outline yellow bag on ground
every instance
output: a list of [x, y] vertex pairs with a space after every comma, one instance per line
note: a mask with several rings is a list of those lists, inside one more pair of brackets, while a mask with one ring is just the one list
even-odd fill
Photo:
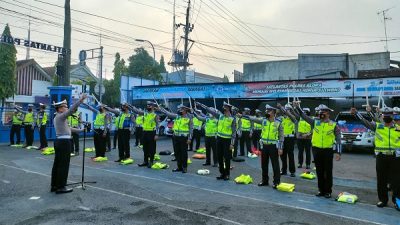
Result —
[[157, 162], [153, 164], [151, 168], [154, 169], [159, 170], [161, 169], [165, 169], [169, 168], [169, 165], [168, 165], [164, 163]]
[[55, 154], [55, 150], [54, 147], [48, 147], [44, 149], [43, 150], [41, 153], [43, 155], [50, 155]]
[[206, 149], [204, 148], [200, 148], [195, 152], [201, 154], [205, 154], [206, 153]]
[[155, 154], [154, 157], [155, 162], [156, 161], [160, 161], [161, 159], [159, 154]]
[[90, 148], [90, 147], [86, 148], [83, 150], [86, 152], [94, 152], [95, 150], [95, 148], [93, 147]]
[[108, 161], [108, 158], [106, 157], [97, 157], [92, 160], [95, 162], [99, 162]]
[[130, 159], [122, 160], [120, 163], [120, 164], [125, 165], [131, 164], [135, 161], [133, 159], [129, 158]]
[[309, 179], [312, 180], [316, 178], [316, 177], [315, 173], [311, 172], [305, 172], [301, 174], [300, 177], [305, 179]]
[[238, 184], [249, 184], [253, 182], [253, 180], [250, 175], [241, 174], [241, 175], [235, 178], [234, 181]]
[[341, 192], [336, 199], [336, 201], [345, 203], [354, 204], [358, 201], [358, 196], [350, 193], [345, 192]]
[[277, 190], [285, 192], [293, 192], [295, 189], [295, 184], [284, 183], [280, 183], [277, 187]]
[[187, 163], [187, 164], [191, 164], [192, 162], [190, 158], [188, 158]]
[[29, 150], [34, 149], [39, 149], [39, 147], [35, 146], [29, 146], [25, 148]]

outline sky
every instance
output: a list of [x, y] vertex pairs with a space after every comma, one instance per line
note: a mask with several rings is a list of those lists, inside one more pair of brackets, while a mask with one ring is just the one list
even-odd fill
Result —
[[[191, 0], [190, 21], [194, 26], [189, 38], [195, 42], [190, 50], [189, 61], [195, 71], [221, 77], [226, 75], [233, 81], [233, 70], [243, 71], [243, 63], [291, 59], [296, 58], [299, 53], [348, 53], [353, 54], [385, 51], [385, 37], [383, 15], [377, 13], [386, 9], [387, 24], [388, 48], [391, 53], [391, 59], [400, 60], [400, 0], [195, 0]], [[166, 61], [170, 61], [173, 43], [173, 0], [71, 0], [72, 16], [72, 63], [78, 63], [78, 54], [80, 50], [98, 48], [100, 44], [104, 46], [104, 64], [103, 73], [107, 79], [111, 79], [115, 55], [118, 51], [126, 61], [136, 47], [144, 47], [152, 56], [152, 47], [148, 44], [135, 41], [135, 39], [144, 39], [154, 43], [157, 62], [163, 54]], [[63, 40], [63, 0], [0, 0], [0, 26], [2, 31], [6, 23], [10, 25], [12, 36], [27, 40], [29, 17], [31, 21], [31, 40], [54, 45], [62, 46]], [[42, 66], [54, 66], [58, 54], [31, 49], [31, 56]], [[176, 0], [176, 24], [185, 23], [185, 16], [188, 0]], [[175, 29], [177, 49], [183, 50], [183, 27]], [[98, 63], [96, 59], [86, 61], [94, 74], [99, 74]], [[26, 59], [26, 48], [17, 46], [19, 60]], [[172, 71], [172, 67], [167, 67], [167, 71]]]

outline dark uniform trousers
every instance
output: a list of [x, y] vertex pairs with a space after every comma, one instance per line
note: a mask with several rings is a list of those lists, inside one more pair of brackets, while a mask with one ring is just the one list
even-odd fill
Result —
[[295, 170], [294, 151], [295, 138], [293, 137], [285, 137], [284, 139], [283, 150], [283, 154], [281, 155], [282, 167], [281, 172], [283, 173], [287, 173], [288, 161], [286, 160], [289, 160], [289, 169], [290, 173], [295, 173]]
[[314, 158], [316, 169], [318, 181], [318, 185], [319, 191], [323, 194], [331, 194], [332, 192], [333, 178], [332, 174], [333, 164], [333, 158], [334, 152], [332, 148], [321, 148], [313, 147], [313, 153], [315, 158]]
[[25, 137], [26, 141], [26, 145], [28, 146], [32, 146], [33, 144], [33, 137], [34, 131], [32, 129], [32, 125], [24, 125]]
[[216, 142], [216, 138], [213, 136], [206, 136], [205, 139], [206, 157], [206, 162], [207, 164], [211, 164], [211, 155], [212, 153], [213, 163], [216, 164], [217, 164], [217, 157]]
[[43, 148], [48, 147], [47, 139], [46, 134], [46, 125], [41, 125], [40, 130], [39, 128], [40, 138], [40, 148]]
[[143, 144], [142, 137], [143, 139], [143, 127], [136, 127], [135, 130], [135, 146], [138, 146]]
[[156, 141], [154, 140], [155, 134], [156, 136], [156, 131], [143, 131], [143, 143], [144, 159], [144, 163], [149, 163], [149, 159], [152, 164], [154, 160], [154, 156], [156, 152]]
[[252, 139], [254, 149], [255, 148], [259, 150], [260, 150], [259, 140], [261, 139], [261, 130], [253, 130]]
[[[235, 139], [234, 144], [233, 157], [237, 157], [238, 150], [239, 146], [239, 139], [237, 134], [236, 136], [237, 138]], [[217, 151], [218, 153], [218, 150]]]
[[388, 184], [390, 183], [391, 188], [393, 192], [392, 201], [395, 202], [395, 198], [400, 199], [400, 157], [395, 157], [394, 155], [390, 155], [378, 154], [376, 157], [376, 163], [377, 181], [378, 199], [384, 203], [388, 203]]
[[55, 154], [53, 166], [52, 170], [51, 183], [51, 187], [53, 187], [57, 189], [65, 187], [67, 183], [70, 161], [70, 155], [72, 144], [72, 140], [70, 139], [56, 139], [54, 142]]
[[14, 139], [14, 135], [16, 135], [17, 139], [17, 140], [16, 144], [20, 144], [21, 138], [20, 129], [21, 131], [21, 125], [19, 125], [13, 124], [10, 131], [10, 144], [13, 145], [15, 144]]
[[106, 147], [109, 152], [111, 149], [111, 133], [110, 129], [107, 130], [106, 139]]
[[304, 151], [306, 155], [306, 166], [308, 166], [309, 167], [311, 163], [311, 139], [297, 139], [298, 153], [298, 164], [301, 165], [303, 164], [304, 158]]
[[103, 137], [104, 130], [100, 129], [95, 129], [94, 136], [95, 155], [95, 157], [105, 157], [106, 145], [106, 139], [107, 138]]
[[200, 145], [201, 137], [201, 130], [195, 129], [193, 129], [193, 137], [192, 141], [190, 145], [190, 151], [194, 151], [193, 150], [194, 141], [196, 141], [196, 150], [199, 149]]
[[174, 138], [175, 152], [175, 156], [177, 163], [177, 165], [178, 169], [183, 170], [181, 169], [187, 168], [188, 154], [187, 152], [188, 148], [187, 142], [188, 138], [184, 136], [175, 136]]
[[230, 149], [231, 142], [231, 138], [227, 138], [217, 137], [217, 155], [219, 166], [219, 170], [221, 175], [225, 176], [229, 176], [230, 174], [230, 166], [232, 155], [232, 153]]
[[71, 153], [75, 153], [73, 152], [78, 153], [79, 151], [79, 133], [77, 133], [73, 132], [72, 135], [72, 143], [73, 141], [71, 148]]
[[114, 132], [113, 143], [113, 148], [115, 149], [117, 145], [118, 137], [118, 130], [117, 128]]
[[130, 130], [128, 129], [118, 129], [118, 143], [119, 159], [124, 160], [130, 158], [130, 142], [129, 144], [130, 138]]
[[262, 178], [262, 182], [264, 183], [268, 183], [269, 181], [269, 160], [271, 160], [271, 163], [273, 171], [273, 183], [276, 185], [280, 184], [280, 176], [279, 157], [278, 150], [276, 146], [276, 144], [263, 144], [263, 147], [261, 151], [261, 158]]
[[251, 154], [251, 144], [250, 131], [242, 131], [242, 134], [240, 140], [240, 155], [244, 155], [245, 154], [244, 151], [244, 145], [246, 144], [247, 155], [250, 151]]

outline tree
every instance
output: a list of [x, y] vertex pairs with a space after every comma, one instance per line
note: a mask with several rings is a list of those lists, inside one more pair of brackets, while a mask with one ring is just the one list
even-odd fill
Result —
[[116, 83], [119, 88], [120, 86], [120, 82], [121, 76], [127, 72], [127, 69], [125, 64], [125, 60], [121, 58], [120, 54], [117, 52], [115, 56], [114, 67], [113, 71], [114, 75], [114, 80]]
[[228, 76], [224, 75], [223, 80], [223, 82], [228, 83], [229, 83], [229, 79]]
[[122, 59], [119, 53], [116, 53], [115, 57], [113, 73], [114, 73], [114, 79], [104, 81], [105, 92], [103, 96], [103, 103], [111, 106], [118, 106], [120, 102], [120, 80], [122, 75], [126, 73], [127, 70], [124, 59]]
[[161, 74], [162, 73], [166, 73], [167, 71], [165, 66], [165, 62], [164, 57], [165, 56], [161, 55], [160, 61], [159, 65], [160, 64], [159, 66]]
[[129, 65], [127, 71], [128, 74], [132, 76], [137, 76], [146, 79], [150, 79], [159, 81], [163, 80], [160, 74], [160, 67], [158, 63], [154, 61], [156, 59], [153, 59], [145, 49], [141, 47], [142, 48], [137, 48], [134, 50], [135, 54], [128, 58]]
[[[2, 106], [4, 106], [5, 99], [12, 96], [15, 92], [16, 88], [16, 64], [17, 56], [16, 58], [17, 51], [15, 47], [13, 42], [11, 43], [0, 43], [0, 98], [2, 101]], [[7, 37], [12, 38], [11, 32], [8, 24], [7, 24], [2, 34], [3, 37]]]

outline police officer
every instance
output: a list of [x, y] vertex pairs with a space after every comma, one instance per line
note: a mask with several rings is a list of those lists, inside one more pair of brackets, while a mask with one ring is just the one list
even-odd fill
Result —
[[[298, 119], [297, 134], [297, 144], [299, 152], [298, 153], [298, 168], [302, 168], [303, 167], [304, 157], [304, 152], [306, 156], [305, 164], [306, 162], [306, 169], [310, 169], [311, 161], [311, 144], [312, 130], [311, 125], [304, 120], [305, 119], [299, 118], [296, 113], [296, 118]], [[309, 108], [303, 108], [304, 113], [308, 116], [312, 116]]]
[[[258, 123], [254, 122], [253, 121], [253, 125], [252, 140], [253, 148], [257, 150], [260, 150], [260, 146], [259, 141], [261, 137], [261, 133], [262, 125]], [[255, 112], [255, 117], [259, 119], [262, 119], [261, 113], [263, 113], [258, 109], [256, 109]]]
[[118, 141], [119, 159], [114, 162], [122, 162], [125, 160], [130, 159], [130, 135], [133, 128], [135, 119], [133, 114], [130, 113], [129, 106], [127, 103], [123, 103], [122, 106], [122, 112], [119, 111], [108, 107], [106, 105], [106, 109], [118, 116], [118, 121], [117, 125], [118, 131]]
[[214, 114], [208, 113], [208, 115], [207, 116], [203, 116], [197, 112], [195, 110], [195, 115], [197, 119], [203, 122], [205, 122], [205, 138], [206, 158], [206, 162], [202, 165], [205, 166], [211, 165], [211, 156], [212, 154], [213, 167], [217, 167], [217, 155], [216, 144], [216, 140], [218, 121], [213, 115]]
[[143, 130], [144, 115], [142, 114], [138, 114], [135, 121], [135, 147], [140, 147], [142, 146]]
[[[251, 141], [253, 129], [253, 124], [249, 119], [241, 117], [239, 120], [238, 125], [238, 129], [240, 134], [239, 139], [240, 137], [240, 156], [244, 156], [245, 152], [244, 151], [244, 145], [246, 145], [246, 150], [248, 157], [251, 157], [253, 154], [251, 150]], [[250, 114], [250, 109], [248, 108], [244, 108], [243, 115], [244, 116], [249, 116]]]
[[24, 118], [23, 123], [25, 134], [26, 144], [25, 142], [24, 148], [30, 147], [33, 145], [33, 141], [34, 135], [33, 137], [35, 119], [33, 118], [35, 118], [33, 110], [33, 104], [29, 104], [28, 107], [28, 112], [20, 110], [22, 109], [17, 108], [15, 108], [24, 114]]
[[172, 113], [168, 111], [161, 107], [158, 109], [172, 119], [175, 119], [174, 126], [174, 134], [175, 156], [177, 163], [177, 168], [172, 171], [177, 172], [187, 173], [188, 149], [188, 145], [192, 142], [193, 128], [193, 120], [192, 116], [187, 113], [191, 110], [182, 104], [178, 106], [178, 110], [177, 114]]
[[96, 113], [96, 117], [93, 123], [94, 134], [94, 138], [95, 156], [93, 159], [95, 161], [106, 161], [105, 155], [106, 149], [106, 140], [108, 129], [107, 130], [109, 118], [108, 120], [108, 116], [105, 108], [102, 104], [98, 106], [98, 110], [94, 108], [89, 105], [85, 104], [92, 112]]
[[46, 127], [48, 120], [48, 115], [45, 111], [46, 107], [47, 106], [41, 103], [40, 104], [40, 110], [38, 114], [37, 115], [36, 124], [39, 130], [40, 138], [40, 145], [39, 150], [44, 149], [42, 148], [47, 148], [48, 146], [46, 134]]
[[77, 132], [84, 131], [78, 129], [72, 128], [68, 126], [67, 117], [71, 115], [76, 108], [88, 97], [84, 94], [80, 98], [68, 111], [68, 106], [66, 101], [59, 102], [54, 104], [56, 111], [53, 124], [55, 129], [56, 134], [56, 138], [54, 142], [55, 154], [51, 178], [51, 192], [56, 192], [56, 194], [59, 194], [72, 192], [72, 189], [68, 189], [65, 187], [67, 182], [70, 160], [70, 154], [72, 146], [72, 141], [71, 132]]
[[12, 125], [10, 131], [10, 145], [14, 145], [15, 144], [14, 139], [14, 135], [16, 135], [17, 139], [16, 145], [20, 145], [21, 137], [21, 136], [20, 132], [23, 119], [23, 114], [16, 109], [15, 108], [12, 119]]
[[[68, 116], [67, 120], [70, 127], [77, 129], [79, 129], [80, 125], [82, 121], [81, 114], [82, 113], [78, 112], [77, 108], [73, 111], [72, 115]], [[73, 132], [72, 134], [72, 138], [73, 142], [72, 147], [71, 156], [78, 156], [79, 154], [79, 133]]]
[[[113, 126], [114, 130], [113, 128], [114, 133], [113, 140], [113, 149], [116, 149], [118, 138], [118, 130], [119, 116], [116, 116], [114, 113], [113, 120]], [[114, 109], [117, 110], [119, 113], [119, 108]]]
[[296, 109], [300, 115], [306, 122], [310, 124], [313, 130], [312, 137], [312, 146], [318, 181], [318, 186], [319, 192], [315, 195], [319, 197], [331, 198], [333, 179], [332, 173], [333, 165], [333, 158], [334, 154], [337, 161], [339, 161], [341, 157], [341, 134], [339, 126], [334, 121], [330, 120], [330, 114], [333, 110], [322, 104], [318, 106], [319, 110], [319, 117], [314, 119], [304, 113], [300, 107], [298, 102], [294, 102]]
[[[189, 151], [193, 151], [193, 145], [196, 140], [196, 145], [195, 147], [197, 151], [200, 147], [201, 138], [202, 132], [201, 133], [202, 129], [203, 122], [198, 119], [199, 118], [194, 117], [193, 120], [193, 124], [194, 128], [193, 133], [193, 140], [190, 144], [190, 148]], [[202, 114], [201, 110], [195, 109], [196, 113]]]
[[261, 124], [262, 126], [261, 138], [260, 142], [262, 145], [261, 157], [262, 177], [262, 181], [257, 186], [269, 186], [269, 177], [268, 173], [269, 167], [269, 160], [271, 160], [272, 167], [273, 171], [273, 188], [277, 189], [276, 188], [280, 183], [280, 178], [279, 155], [283, 154], [284, 131], [281, 122], [275, 118], [277, 109], [267, 104], [266, 107], [266, 118], [248, 117], [252, 122]]
[[396, 209], [400, 211], [400, 178], [399, 174], [400, 168], [400, 128], [396, 124], [393, 119], [394, 118], [393, 109], [385, 106], [381, 111], [382, 115], [381, 118], [383, 122], [370, 122], [363, 117], [355, 108], [351, 109], [352, 114], [355, 114], [363, 123], [367, 128], [375, 132], [375, 149], [376, 161], [377, 183], [377, 189], [379, 201], [377, 204], [378, 207], [383, 207], [387, 206], [388, 199], [388, 185], [389, 183], [393, 192], [392, 200]]
[[236, 134], [236, 120], [234, 116], [232, 116], [232, 108], [233, 106], [225, 102], [223, 104], [223, 114], [214, 108], [208, 107], [203, 104], [196, 102], [197, 106], [204, 108], [207, 112], [212, 114], [218, 119], [217, 134], [217, 156], [219, 164], [219, 168], [220, 176], [216, 177], [219, 180], [226, 180], [226, 181], [230, 179], [230, 166], [232, 155], [233, 146], [235, 142]]
[[146, 112], [143, 111], [133, 106], [132, 109], [135, 113], [144, 115], [143, 128], [143, 144], [144, 158], [143, 163], [139, 164], [138, 166], [142, 167], [146, 166], [150, 169], [154, 161], [154, 156], [156, 152], [156, 141], [158, 140], [159, 124], [159, 115], [155, 114], [155, 110], [157, 107], [157, 103], [149, 101], [148, 100], [146, 108]]

